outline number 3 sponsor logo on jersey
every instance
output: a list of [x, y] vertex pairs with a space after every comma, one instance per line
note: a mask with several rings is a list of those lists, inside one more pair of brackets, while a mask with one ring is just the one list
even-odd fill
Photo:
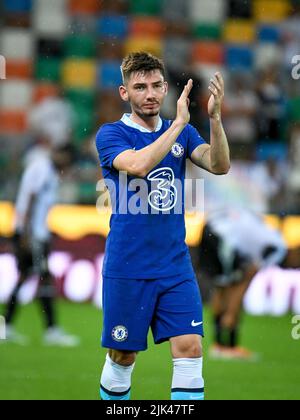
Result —
[[153, 183], [157, 185], [156, 189], [151, 191], [148, 197], [148, 202], [152, 208], [158, 211], [169, 211], [175, 207], [177, 203], [178, 192], [174, 184], [175, 182], [175, 176], [173, 170], [170, 168], [159, 168], [149, 174], [147, 179]]

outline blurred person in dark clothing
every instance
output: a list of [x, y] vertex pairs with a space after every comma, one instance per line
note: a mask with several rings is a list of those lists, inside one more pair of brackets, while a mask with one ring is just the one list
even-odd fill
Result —
[[282, 137], [282, 126], [286, 113], [286, 100], [278, 71], [272, 67], [273, 68], [268, 68], [262, 71], [258, 81], [257, 92], [260, 104], [259, 107], [258, 119], [259, 139], [261, 141], [280, 141]]
[[208, 218], [199, 250], [201, 273], [213, 283], [212, 310], [214, 318], [215, 343], [211, 350], [211, 357], [215, 359], [227, 359], [256, 360], [256, 355], [247, 349], [238, 346], [238, 337], [243, 300], [251, 282], [262, 268], [281, 265], [286, 261], [288, 254], [287, 246], [280, 232], [269, 227], [261, 217], [247, 210], [235, 209], [230, 208], [211, 214]]

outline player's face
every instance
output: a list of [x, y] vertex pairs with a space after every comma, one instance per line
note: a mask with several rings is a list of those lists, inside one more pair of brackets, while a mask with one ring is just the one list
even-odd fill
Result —
[[120, 93], [123, 100], [131, 102], [132, 111], [142, 118], [150, 118], [159, 115], [163, 103], [168, 91], [168, 85], [163, 76], [159, 70], [155, 70], [150, 72], [133, 73], [128, 83], [120, 88]]

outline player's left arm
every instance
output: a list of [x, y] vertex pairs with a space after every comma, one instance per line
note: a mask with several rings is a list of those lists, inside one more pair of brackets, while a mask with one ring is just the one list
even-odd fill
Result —
[[224, 81], [222, 76], [219, 72], [211, 79], [209, 87], [211, 94], [208, 104], [208, 112], [210, 120], [210, 129], [211, 133], [210, 140], [210, 145], [201, 145], [196, 148], [191, 155], [191, 159], [194, 164], [216, 175], [223, 175], [228, 173], [230, 169], [230, 150], [226, 134], [222, 122], [222, 106], [225, 94]]

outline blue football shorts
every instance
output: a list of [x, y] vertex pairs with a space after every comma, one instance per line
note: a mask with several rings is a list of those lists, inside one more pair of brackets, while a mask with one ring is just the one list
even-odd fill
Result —
[[195, 274], [189, 274], [154, 280], [120, 279], [108, 277], [103, 277], [103, 302], [104, 324], [102, 334], [102, 346], [113, 350], [130, 351], [143, 351], [147, 349], [147, 337], [151, 327], [155, 344], [163, 343], [173, 337], [194, 334], [204, 336], [203, 323], [203, 309], [201, 295]]

